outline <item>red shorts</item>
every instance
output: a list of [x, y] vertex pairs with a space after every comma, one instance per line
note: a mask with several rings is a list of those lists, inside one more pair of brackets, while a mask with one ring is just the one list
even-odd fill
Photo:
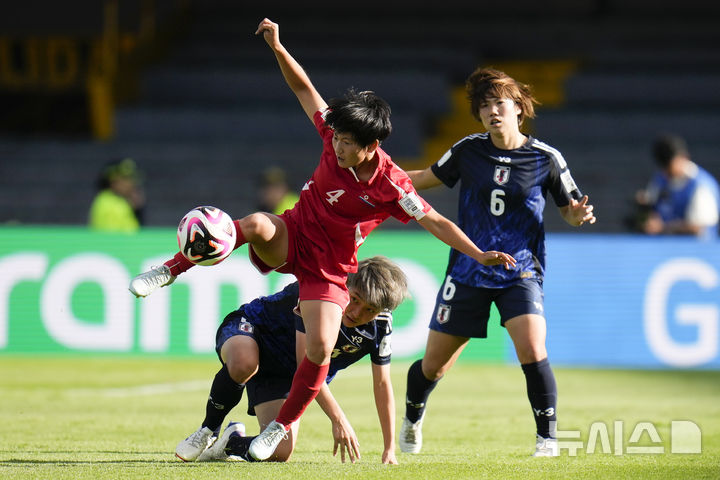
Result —
[[296, 224], [292, 218], [284, 213], [278, 216], [285, 223], [288, 233], [288, 250], [286, 262], [277, 267], [270, 267], [258, 257], [251, 245], [248, 245], [250, 259], [253, 264], [261, 273], [265, 275], [272, 271], [296, 275], [299, 285], [299, 300], [320, 300], [332, 302], [344, 309], [349, 302], [349, 294], [346, 286], [347, 272], [339, 271], [336, 266], [338, 262], [328, 262], [326, 255], [318, 254], [318, 247], [299, 232]]

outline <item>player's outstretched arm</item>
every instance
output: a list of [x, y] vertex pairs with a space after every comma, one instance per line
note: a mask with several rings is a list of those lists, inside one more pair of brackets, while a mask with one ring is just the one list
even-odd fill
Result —
[[573, 226], [580, 226], [586, 223], [594, 224], [596, 222], [596, 218], [593, 212], [594, 208], [592, 205], [588, 205], [588, 196], [584, 195], [579, 201], [573, 198], [570, 201], [569, 205], [560, 208], [561, 215], [567, 223]]
[[395, 406], [393, 390], [390, 375], [390, 365], [377, 365], [373, 363], [372, 366], [374, 397], [382, 432], [384, 444], [382, 459], [382, 464], [398, 464], [395, 454]]
[[467, 255], [484, 265], [490, 266], [497, 265], [504, 265], [507, 270], [516, 266], [516, 260], [510, 255], [504, 252], [492, 251], [484, 252], [477, 247], [458, 226], [432, 208], [425, 216], [417, 221], [420, 225], [449, 246]]
[[282, 73], [287, 83], [298, 99], [303, 109], [312, 122], [314, 123], [313, 116], [317, 111], [327, 108], [327, 104], [314, 87], [306, 73], [299, 63], [295, 60], [281, 43], [279, 37], [279, 25], [266, 18], [260, 22], [255, 34], [257, 35], [262, 34], [265, 40], [273, 51], [275, 55]]
[[406, 171], [412, 182], [415, 189], [417, 190], [421, 190], [437, 186], [442, 184], [442, 181], [435, 175], [430, 167], [423, 170], [418, 170]]

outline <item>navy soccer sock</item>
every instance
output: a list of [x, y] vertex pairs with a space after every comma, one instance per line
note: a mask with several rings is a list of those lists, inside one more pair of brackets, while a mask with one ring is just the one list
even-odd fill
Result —
[[556, 434], [556, 420], [557, 388], [555, 378], [547, 358], [537, 362], [521, 365], [523, 371], [526, 379], [528, 398], [530, 402], [536, 423], [537, 434], [545, 438], [555, 438]]
[[439, 380], [433, 381], [427, 379], [422, 372], [422, 360], [418, 360], [411, 365], [408, 371], [407, 378], [406, 403], [406, 418], [413, 423], [417, 422], [422, 416], [425, 410], [427, 401], [430, 394], [436, 386]]
[[206, 415], [202, 425], [214, 431], [218, 431], [229, 411], [237, 405], [241, 399], [245, 385], [236, 383], [230, 376], [226, 365], [224, 363], [223, 366], [217, 373], [212, 384], [209, 397], [206, 406]]
[[256, 436], [247, 437], [236, 435], [231, 435], [225, 448], [225, 452], [227, 455], [238, 456], [249, 462], [256, 462], [257, 460], [249, 454], [249, 446]]

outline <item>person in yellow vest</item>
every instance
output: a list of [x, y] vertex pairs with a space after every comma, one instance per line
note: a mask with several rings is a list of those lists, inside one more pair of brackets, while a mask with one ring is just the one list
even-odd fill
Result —
[[258, 210], [265, 211], [278, 215], [282, 214], [285, 210], [292, 209], [300, 197], [290, 189], [285, 171], [279, 167], [271, 167], [262, 172], [261, 185], [261, 189], [259, 195], [259, 206]]
[[145, 201], [141, 186], [141, 175], [133, 159], [125, 158], [118, 161], [114, 161], [105, 166], [100, 173], [98, 180], [98, 192], [93, 201], [89, 213], [89, 228], [99, 231], [132, 233], [138, 231], [142, 223], [142, 215]]

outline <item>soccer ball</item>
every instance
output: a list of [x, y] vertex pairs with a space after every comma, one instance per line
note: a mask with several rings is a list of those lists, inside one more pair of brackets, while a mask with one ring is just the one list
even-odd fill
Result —
[[228, 214], [218, 208], [210, 206], [198, 206], [189, 211], [179, 222], [177, 233], [178, 244], [181, 252], [189, 261], [197, 265], [207, 266], [217, 264], [226, 258], [234, 250], [237, 236], [236, 229], [232, 219]]

